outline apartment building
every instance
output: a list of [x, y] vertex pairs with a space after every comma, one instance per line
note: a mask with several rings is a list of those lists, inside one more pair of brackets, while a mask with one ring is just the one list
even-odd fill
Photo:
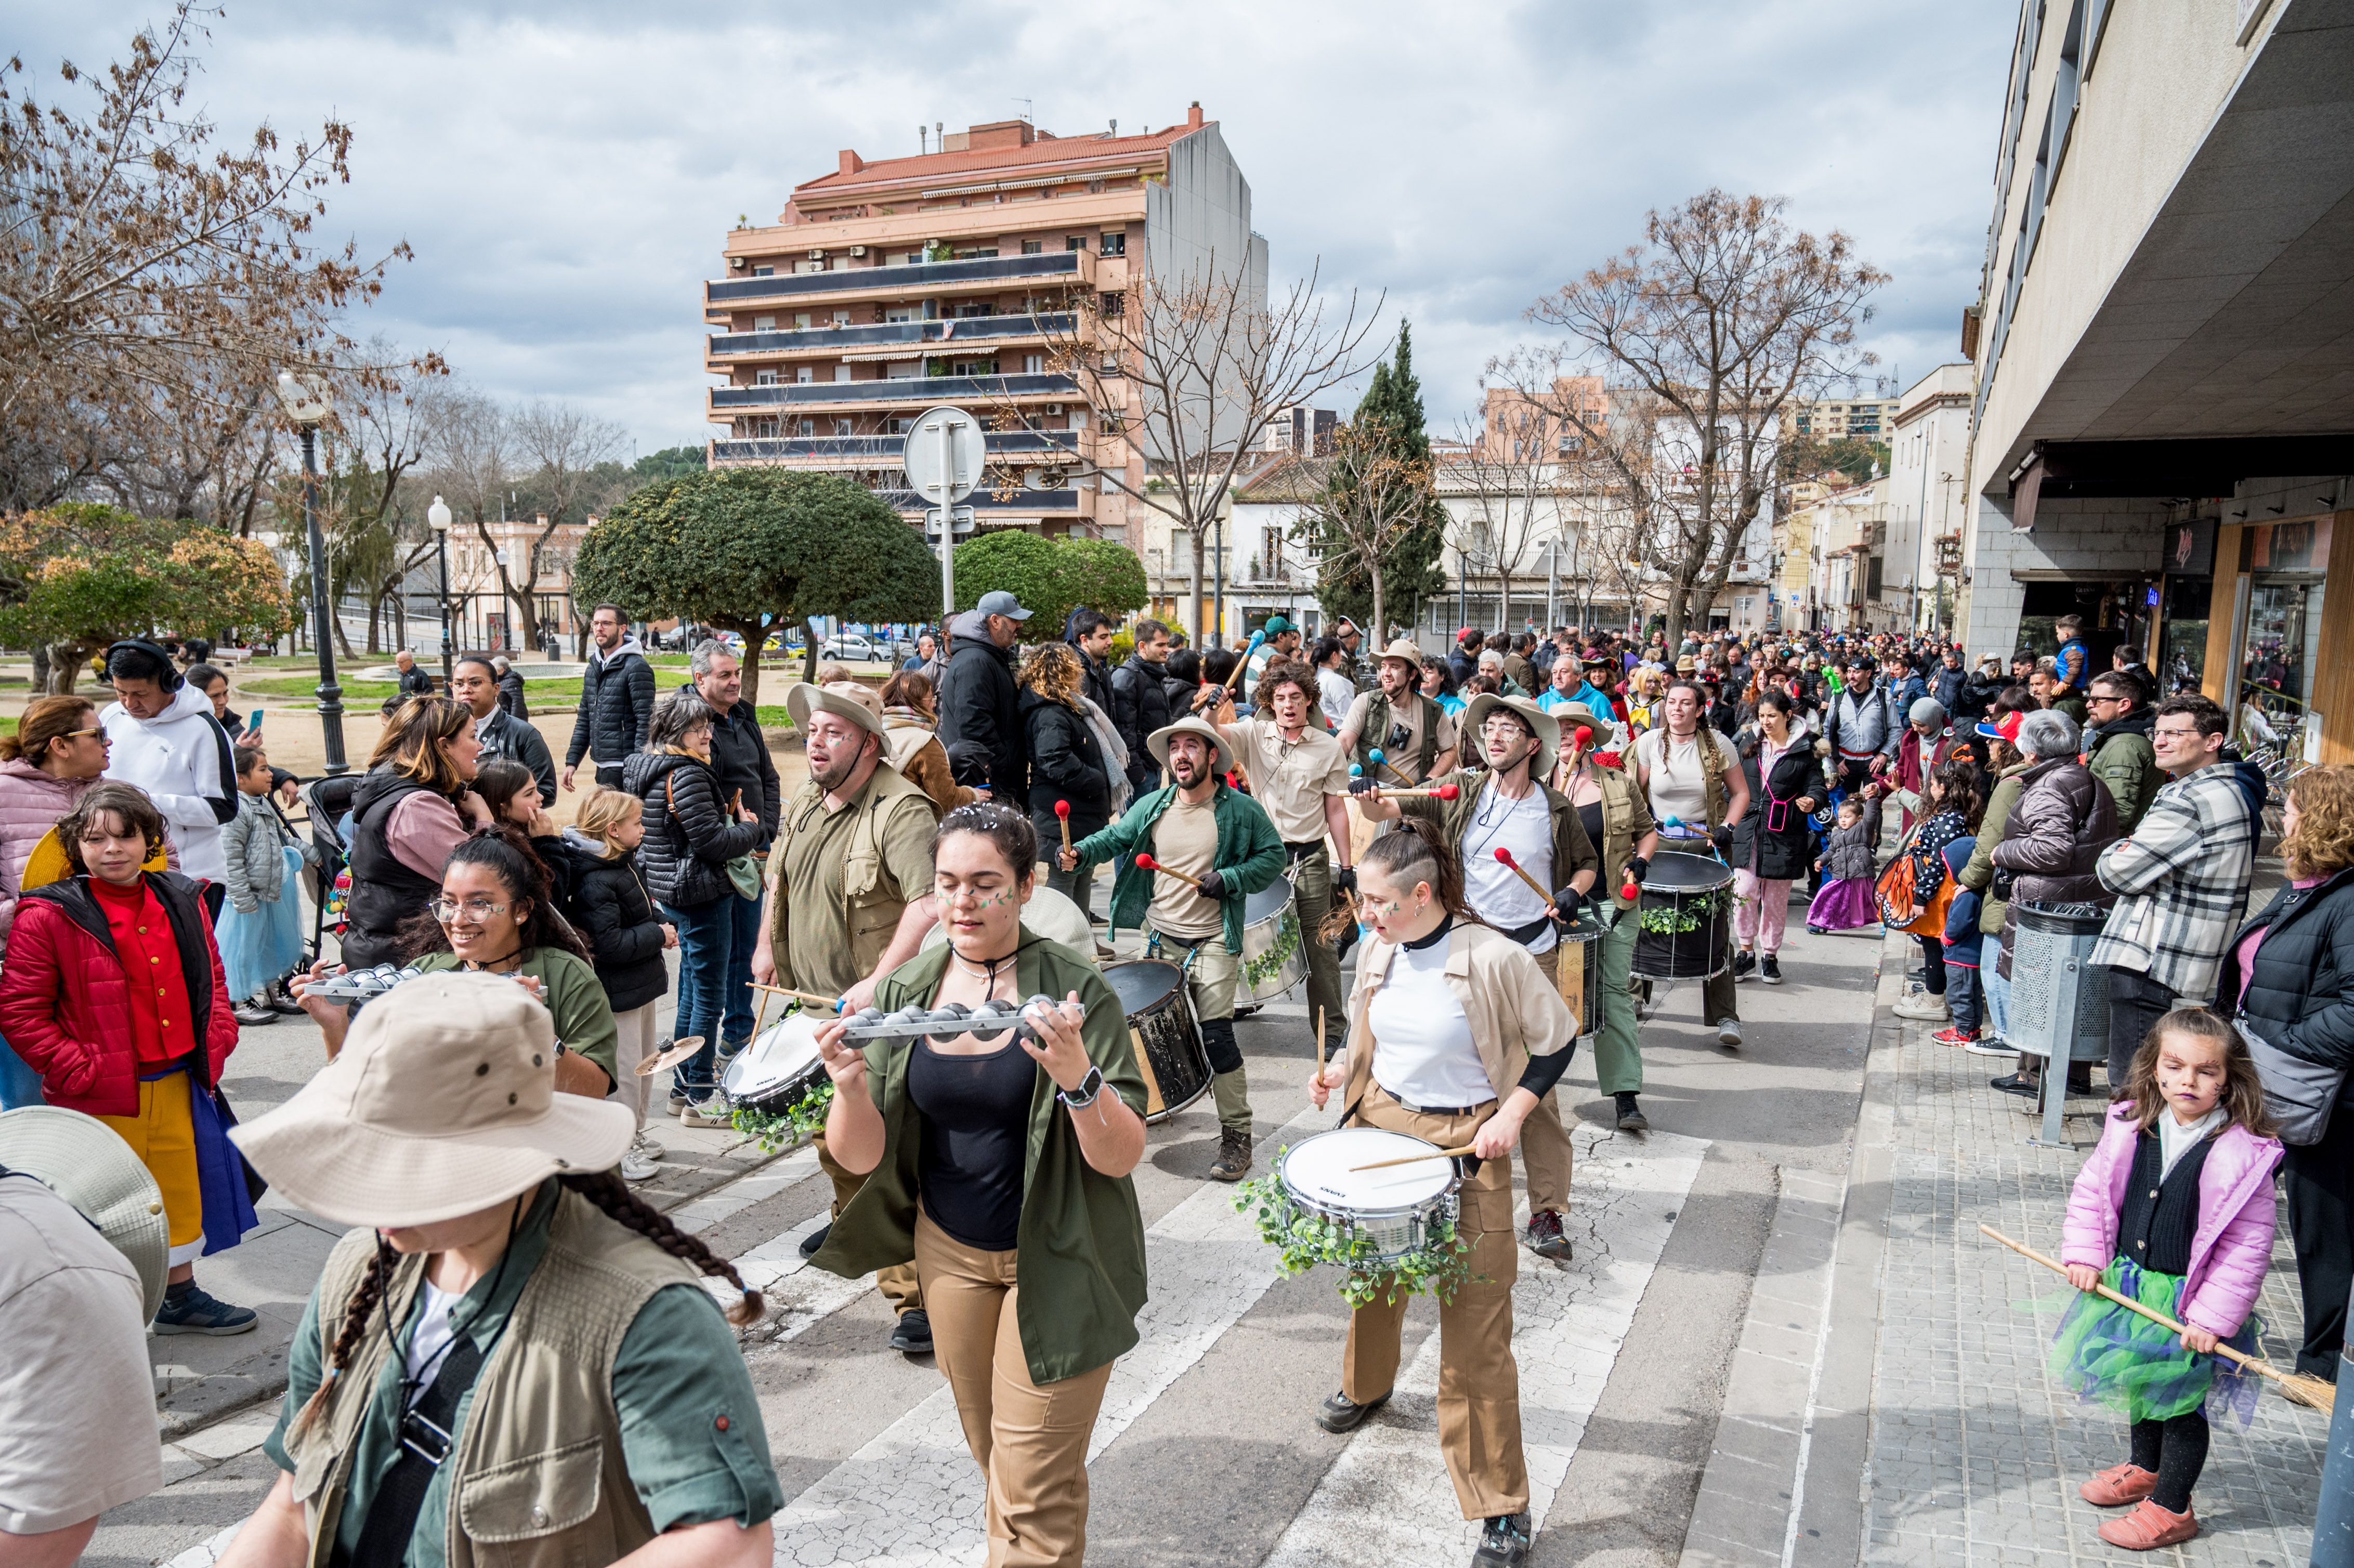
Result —
[[1138, 133], [1059, 136], [1018, 119], [944, 134], [937, 153], [872, 162], [843, 149], [835, 170], [797, 185], [776, 223], [731, 230], [721, 253], [726, 277], [705, 283], [706, 367], [718, 380], [707, 394], [713, 464], [760, 463], [843, 471], [861, 480], [915, 521], [923, 510], [900, 468], [904, 434], [927, 408], [951, 402], [982, 417], [993, 477], [970, 499], [978, 525], [1128, 538], [1140, 514], [1099, 471], [1111, 470], [1140, 487], [1147, 457], [1105, 429], [1063, 353], [1084, 352], [1091, 312], [1116, 317], [1135, 268], [1159, 275], [1204, 263], [1247, 271], [1264, 291], [1266, 243], [1250, 230], [1250, 192], [1214, 122], [1194, 103], [1183, 122]]
[[2084, 614], [2098, 662], [2128, 641], [2169, 682], [2193, 683], [2228, 706], [2258, 710], [2292, 755], [2317, 761], [2354, 762], [2354, 614], [2324, 614], [2329, 579], [2354, 567], [2354, 233], [2344, 221], [2354, 197], [2354, 0], [2190, 0], [2152, 7], [2095, 0], [2020, 0], [1979, 299], [1964, 313], [1963, 349], [1974, 361], [1972, 442], [1963, 491], [1963, 620], [1970, 651], [2051, 650], [2053, 617]]
[[1486, 388], [1482, 402], [1482, 439], [1488, 456], [1499, 461], [1552, 461], [1575, 459], [1585, 440], [1576, 421], [1564, 416], [1575, 413], [1591, 425], [1599, 425], [1606, 416], [1608, 405], [1602, 376], [1555, 377], [1549, 398], [1532, 398], [1516, 388], [1506, 387]]
[[1943, 365], [1904, 392], [1899, 400], [1890, 440], [1892, 457], [1887, 489], [1887, 538], [1883, 573], [1883, 606], [1897, 624], [1914, 630], [1952, 632], [1960, 582], [1962, 497], [1967, 454], [1973, 372], [1969, 364]]
[[1782, 409], [1785, 438], [1795, 436], [1826, 443], [1849, 438], [1876, 443], [1890, 442], [1902, 398], [1849, 397], [1837, 398], [1794, 399]]

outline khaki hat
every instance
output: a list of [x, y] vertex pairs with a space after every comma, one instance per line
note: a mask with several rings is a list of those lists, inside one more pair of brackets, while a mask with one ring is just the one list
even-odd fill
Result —
[[829, 713], [849, 720], [880, 737], [885, 734], [879, 702], [870, 706], [862, 694], [854, 696], [843, 689], [854, 683], [838, 683], [822, 687], [799, 682], [788, 689], [786, 706], [796, 727], [806, 731], [812, 711]]
[[1211, 747], [1213, 775], [1224, 774], [1235, 767], [1234, 757], [1217, 729], [1211, 724], [1195, 715], [1189, 715], [1153, 732], [1146, 738], [1147, 748], [1165, 770], [1169, 766], [1170, 742], [1178, 734], [1196, 735], [1205, 740]]
[[283, 1105], [231, 1130], [232, 1140], [288, 1202], [340, 1224], [385, 1227], [422, 1225], [477, 1212], [533, 1188], [550, 1175], [598, 1172], [614, 1167], [632, 1139], [635, 1119], [624, 1105], [556, 1091], [554, 1024], [548, 1010], [508, 976], [448, 971], [419, 977], [372, 1001], [357, 1015], [340, 1054]]
[[1540, 745], [1542, 756], [1549, 757], [1558, 749], [1560, 728], [1556, 716], [1543, 712], [1530, 699], [1481, 693], [1469, 700], [1458, 727], [1461, 733], [1477, 734], [1489, 713], [1500, 707], [1521, 717], [1530, 725]]
[[1423, 655], [1418, 647], [1409, 639], [1401, 638], [1394, 641], [1381, 651], [1376, 659], [1376, 663], [1394, 660], [1402, 661], [1418, 672]]
[[169, 1268], [169, 1225], [158, 1183], [133, 1150], [113, 1129], [92, 1117], [63, 1107], [34, 1106], [0, 1113], [0, 1165], [40, 1181], [81, 1215], [132, 1265], [141, 1280], [145, 1319], [152, 1319], [164, 1300]]
[[1591, 729], [1606, 742], [1617, 728], [1617, 720], [1609, 716], [1596, 714], [1588, 705], [1577, 704], [1564, 704], [1550, 711], [1558, 729], [1574, 732], [1580, 724]]

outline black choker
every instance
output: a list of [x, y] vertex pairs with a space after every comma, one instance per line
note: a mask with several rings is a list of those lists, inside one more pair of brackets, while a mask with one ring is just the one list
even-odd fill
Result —
[[1424, 938], [1405, 942], [1401, 946], [1407, 950], [1419, 951], [1428, 948], [1447, 936], [1451, 930], [1452, 917], [1451, 914], [1443, 917], [1439, 926], [1432, 932]]

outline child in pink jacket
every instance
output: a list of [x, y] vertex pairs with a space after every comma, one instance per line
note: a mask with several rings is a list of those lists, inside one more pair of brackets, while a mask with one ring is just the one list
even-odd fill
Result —
[[[2214, 1012], [2194, 1007], [2169, 1012], [2149, 1032], [2107, 1119], [2102, 1139], [2075, 1181], [2065, 1221], [2062, 1262], [2082, 1292], [2063, 1315], [2051, 1360], [2053, 1375], [2088, 1399], [2098, 1398], [2130, 1421], [2130, 1459], [2085, 1481], [2079, 1493], [2095, 1506], [2138, 1506], [2099, 1528], [2103, 1540], [2127, 1550], [2147, 1550], [2188, 1541], [2199, 1531], [2189, 1498], [2208, 1454], [2210, 1396], [2253, 1415], [2253, 1381], [2214, 1353], [2220, 1341], [2252, 1353], [2255, 1330], [2251, 1317], [2269, 1265], [2275, 1223], [2272, 1173], [2284, 1150], [2270, 1130], [2256, 1070], [2234, 1026]], [[2180, 1336], [2092, 1292], [2098, 1283], [2184, 1324]]]

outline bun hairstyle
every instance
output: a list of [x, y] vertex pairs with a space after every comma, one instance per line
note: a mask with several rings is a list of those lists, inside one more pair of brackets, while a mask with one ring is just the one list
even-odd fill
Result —
[[936, 863], [944, 842], [960, 833], [985, 837], [1002, 854], [1018, 881], [1032, 879], [1039, 856], [1039, 841], [1035, 829], [1028, 816], [999, 801], [977, 801], [949, 811], [938, 823], [931, 847]]
[[1358, 862], [1359, 869], [1378, 871], [1385, 882], [1405, 888], [1428, 882], [1442, 906], [1458, 921], [1476, 921], [1465, 900], [1463, 867], [1459, 859], [1438, 825], [1413, 815], [1399, 818], [1393, 830], [1376, 836]]

